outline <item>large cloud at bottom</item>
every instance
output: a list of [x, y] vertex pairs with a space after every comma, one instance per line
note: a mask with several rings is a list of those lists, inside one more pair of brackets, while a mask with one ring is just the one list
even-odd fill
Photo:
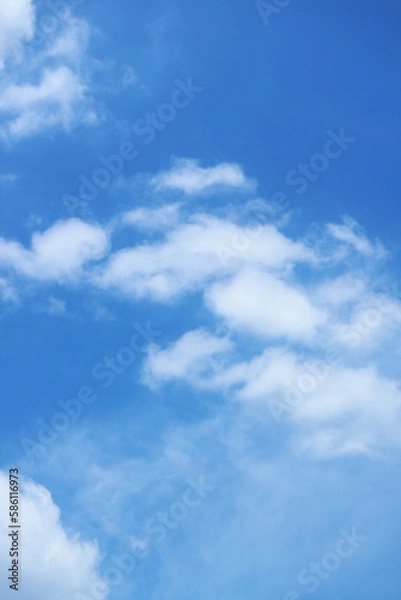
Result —
[[[21, 532], [20, 536], [19, 577], [19, 591], [17, 592], [19, 600], [73, 600], [82, 594], [91, 597], [94, 589], [101, 591], [104, 599], [107, 595], [107, 587], [101, 579], [97, 570], [101, 557], [96, 542], [83, 541], [77, 534], [66, 531], [60, 520], [60, 510], [55, 504], [49, 491], [44, 487], [29, 481], [22, 484], [20, 499]], [[0, 471], [0, 505], [3, 524], [0, 545], [0, 570], [3, 575], [1, 585], [1, 599], [15, 598], [16, 591], [8, 587], [10, 582], [4, 581], [12, 560], [9, 556], [9, 539], [8, 534], [11, 530], [7, 526], [9, 484], [7, 472]]]

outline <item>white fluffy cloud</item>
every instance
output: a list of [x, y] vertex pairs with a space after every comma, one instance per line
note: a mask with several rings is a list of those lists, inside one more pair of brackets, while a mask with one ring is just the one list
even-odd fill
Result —
[[108, 251], [108, 234], [100, 227], [88, 224], [76, 219], [58, 222], [42, 233], [33, 233], [31, 249], [25, 249], [19, 242], [11, 241], [0, 238], [0, 266], [12, 269], [19, 274], [40, 280], [52, 279], [59, 281], [75, 279], [79, 275], [82, 268], [88, 261], [100, 259]]
[[[20, 0], [13, 2], [5, 2], [6, 7], [15, 7], [8, 10], [9, 18], [0, 25], [5, 30], [4, 39], [13, 41], [7, 42], [8, 53], [13, 60], [6, 64], [0, 86], [0, 112], [4, 122], [0, 130], [1, 137], [6, 141], [17, 140], [51, 128], [62, 128], [67, 130], [79, 124], [92, 125], [98, 121], [98, 112], [90, 92], [88, 73], [87, 47], [90, 34], [90, 27], [84, 20], [80, 20], [67, 13], [59, 23], [56, 34], [48, 34], [42, 44], [28, 48], [21, 42], [32, 36], [34, 25], [34, 12], [29, 2]], [[11, 49], [19, 47], [21, 60], [16, 61]], [[16, 29], [15, 23], [20, 23], [20, 29]], [[2, 4], [1, 10], [6, 10]]]
[[283, 348], [274, 348], [266, 350], [261, 354], [248, 361], [233, 364], [216, 375], [214, 384], [227, 390], [237, 385], [237, 395], [238, 399], [249, 401], [266, 402], [277, 394], [281, 395], [290, 388], [292, 382], [304, 373], [305, 367], [300, 356]]
[[144, 380], [148, 385], [165, 381], [181, 379], [198, 388], [224, 391], [228, 398], [258, 407], [263, 406], [271, 415], [270, 427], [286, 423], [292, 434], [292, 440], [297, 449], [319, 458], [327, 458], [349, 454], [364, 454], [377, 456], [395, 446], [401, 446], [401, 382], [380, 374], [374, 366], [351, 367], [343, 364], [345, 356], [338, 352], [330, 358], [322, 352], [306, 357], [301, 353], [282, 347], [268, 349], [254, 358], [240, 362], [235, 361], [235, 346], [223, 338], [211, 336], [205, 332], [194, 331], [188, 333], [166, 349], [152, 347], [144, 368]]
[[10, 57], [16, 59], [21, 49], [21, 43], [32, 38], [34, 31], [34, 6], [31, 0], [2, 0], [0, 4], [0, 69], [4, 68], [6, 59]]
[[292, 340], [310, 340], [316, 334], [318, 326], [323, 324], [326, 318], [324, 313], [313, 305], [305, 292], [272, 275], [259, 270], [252, 269], [241, 272], [233, 279], [215, 284], [207, 293], [207, 302], [212, 310], [226, 319], [232, 327], [237, 328], [270, 338], [286, 338]]
[[[60, 520], [60, 512], [47, 489], [32, 482], [26, 482], [22, 488], [20, 497], [22, 526], [20, 541], [20, 588], [16, 595], [22, 600], [72, 600], [81, 594], [91, 597], [93, 590], [97, 589], [102, 593], [97, 597], [106, 597], [108, 588], [99, 576], [98, 569], [101, 559], [96, 543], [82, 540], [78, 535], [64, 530]], [[8, 555], [9, 548], [7, 532], [3, 529], [0, 542], [1, 546], [0, 560], [1, 572], [6, 575], [11, 561]], [[0, 471], [0, 500], [2, 515], [8, 515], [8, 475]], [[10, 589], [2, 577], [1, 587], [4, 600], [14, 598], [16, 592]]]
[[[11, 116], [7, 126], [8, 134], [17, 138], [26, 136], [37, 132], [44, 128], [58, 126], [68, 129], [78, 116], [85, 101], [86, 86], [81, 80], [79, 76], [66, 66], [62, 66], [55, 69], [44, 71], [38, 84], [18, 85], [10, 84], [0, 95], [0, 111], [4, 111]], [[81, 121], [90, 123], [95, 118], [94, 113], [84, 110]]]
[[[157, 300], [169, 300], [182, 293], [202, 289], [216, 278], [228, 273], [232, 273], [244, 265], [255, 265], [272, 269], [284, 269], [295, 262], [308, 262], [314, 260], [313, 254], [303, 243], [289, 239], [272, 226], [252, 227], [248, 229], [248, 237], [244, 236], [242, 229], [229, 221], [208, 215], [194, 215], [190, 223], [178, 225], [161, 241], [124, 249], [111, 255], [109, 261], [98, 276], [98, 284], [104, 288], [118, 289], [135, 297], [150, 296]], [[134, 218], [137, 222], [150, 214], [134, 212]]]
[[318, 456], [332, 456], [353, 453], [378, 453], [382, 450], [401, 445], [401, 391], [399, 383], [379, 374], [373, 366], [356, 369], [344, 367], [335, 370], [322, 382], [317, 386], [316, 390], [306, 396], [300, 406], [295, 408], [292, 418], [297, 422], [299, 443], [301, 447]]
[[157, 189], [172, 189], [181, 191], [187, 194], [195, 194], [203, 192], [208, 189], [217, 186], [239, 189], [249, 187], [253, 184], [245, 175], [242, 169], [238, 164], [232, 163], [222, 163], [213, 167], [204, 168], [199, 166], [198, 161], [184, 158], [176, 159], [171, 169], [160, 173], [153, 178], [151, 183]]
[[300, 354], [284, 348], [275, 348], [249, 361], [233, 365], [216, 376], [212, 385], [226, 389], [236, 389], [236, 396], [239, 400], [257, 402], [269, 407], [274, 418], [272, 422], [273, 427], [278, 422], [288, 422], [292, 429], [297, 448], [321, 458], [351, 454], [378, 454], [385, 449], [401, 445], [401, 391], [400, 382], [381, 375], [374, 366], [351, 367], [344, 364], [345, 356], [340, 353], [332, 361], [322, 352], [306, 359]]
[[209, 379], [217, 367], [215, 358], [228, 352], [232, 346], [231, 342], [226, 338], [221, 338], [214, 336], [203, 330], [194, 330], [186, 333], [175, 343], [165, 350], [161, 350], [155, 346], [151, 346], [148, 351], [148, 356], [144, 368], [144, 381], [152, 387], [159, 383], [173, 379], [185, 379], [193, 383], [197, 382], [199, 384]]

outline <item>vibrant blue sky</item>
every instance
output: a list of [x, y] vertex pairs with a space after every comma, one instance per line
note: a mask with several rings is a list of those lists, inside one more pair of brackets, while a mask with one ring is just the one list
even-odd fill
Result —
[[[253, 0], [81, 2], [49, 21], [49, 3], [30, 0], [5, 0], [0, 8], [0, 317], [2, 378], [1, 469], [18, 465], [25, 478], [22, 600], [128, 599], [175, 600], [293, 600], [313, 595], [321, 600], [399, 598], [401, 388], [398, 339], [401, 315], [397, 282], [401, 267], [399, 248], [400, 16], [399, 2], [294, 1], [264, 21]], [[118, 155], [123, 143], [137, 155], [131, 160], [117, 159], [117, 171], [91, 202], [66, 210], [78, 196], [81, 176], [92, 182], [101, 156]], [[338, 558], [332, 572], [315, 579], [315, 592], [296, 577], [337, 547], [341, 529], [367, 537], [350, 556]], [[66, 429], [55, 436], [51, 424], [62, 402], [80, 394], [94, 402], [79, 405], [77, 418], [65, 417]], [[142, 551], [148, 555], [129, 574], [110, 575], [114, 557]], [[301, 163], [308, 163], [318, 153], [316, 169], [302, 194], [291, 184]], [[188, 513], [170, 528], [155, 522], [176, 503]], [[192, 484], [204, 476], [206, 490], [196, 506], [184, 507]], [[159, 112], [160, 130], [140, 134], [147, 114]], [[43, 446], [43, 422], [56, 439]], [[8, 567], [6, 550], [2, 547], [1, 573]], [[334, 142], [342, 132], [349, 142]], [[184, 106], [171, 108], [171, 97]], [[194, 93], [181, 91], [192, 82]], [[103, 363], [117, 356], [120, 364]], [[110, 577], [103, 590], [95, 586]]]

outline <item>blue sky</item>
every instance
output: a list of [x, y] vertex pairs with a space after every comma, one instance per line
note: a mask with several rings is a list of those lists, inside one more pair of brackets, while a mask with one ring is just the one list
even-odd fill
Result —
[[[232, 1], [192, 3], [177, 1], [104, 2], [4, 0], [0, 8], [0, 315], [3, 416], [0, 423], [2, 529], [0, 564], [3, 575], [9, 566], [5, 527], [8, 469], [17, 465], [23, 478], [21, 513], [23, 526], [21, 600], [124, 600], [135, 596], [155, 600], [268, 600], [399, 597], [401, 383], [399, 373], [400, 292], [399, 213], [400, 61], [399, 4], [391, 0], [354, 6], [342, 0], [275, 2]], [[12, 597], [4, 579], [0, 580], [2, 598]]]

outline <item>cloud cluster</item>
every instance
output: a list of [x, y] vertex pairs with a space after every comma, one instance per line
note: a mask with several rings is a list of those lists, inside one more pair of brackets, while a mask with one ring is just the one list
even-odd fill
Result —
[[[193, 208], [193, 193], [210, 195], [210, 186], [219, 184], [212, 201], [224, 191], [242, 191], [247, 179], [241, 166], [234, 163], [200, 168], [197, 161], [181, 158], [170, 169], [145, 180], [145, 197], [151, 196], [153, 205], [134, 207], [103, 225], [73, 219], [57, 222], [44, 231], [33, 233], [30, 249], [15, 240], [0, 239], [0, 290], [4, 301], [9, 301], [26, 279], [38, 286], [44, 281], [96, 290], [134, 302], [142, 298], [172, 306], [183, 297], [190, 295], [199, 299], [215, 324], [212, 329], [196, 326], [166, 348], [150, 346], [142, 380], [153, 388], [169, 381], [182, 382], [203, 389], [219, 390], [226, 398], [269, 408], [274, 416], [284, 414], [292, 442], [301, 449], [323, 457], [357, 452], [371, 454], [399, 443], [398, 431], [401, 426], [401, 399], [397, 375], [387, 369], [380, 357], [380, 349], [386, 347], [393, 352], [395, 334], [401, 322], [401, 305], [396, 296], [381, 286], [377, 277], [387, 253], [378, 241], [372, 242], [358, 224], [346, 216], [341, 223], [329, 223], [297, 237], [288, 233], [290, 216], [275, 220], [267, 202], [252, 199], [253, 189], [248, 187], [249, 201], [236, 206], [219, 203], [215, 208]], [[180, 203], [164, 200], [170, 187], [181, 190], [182, 196]], [[341, 366], [324, 357], [333, 352], [342, 357]], [[260, 207], [248, 224], [246, 215], [256, 206]], [[250, 353], [242, 350], [248, 343], [254, 348]]]
[[91, 125], [97, 122], [99, 115], [90, 92], [87, 49], [91, 31], [87, 22], [82, 19], [76, 19], [70, 11], [65, 14], [56, 32], [47, 36], [46, 41], [39, 49], [28, 43], [34, 35], [37, 25], [34, 5], [31, 0], [3, 1], [0, 10], [0, 65], [2, 69], [2, 82], [0, 86], [0, 113], [4, 122], [0, 130], [0, 134], [4, 141], [13, 141], [54, 128], [61, 128], [67, 130], [79, 124]]
[[[151, 348], [143, 370], [144, 382], [150, 384], [174, 380], [179, 377], [191, 386], [221, 393], [231, 400], [252, 406], [255, 411], [258, 407], [269, 410], [272, 418], [268, 427], [275, 427], [279, 424], [288, 424], [291, 442], [297, 449], [319, 458], [326, 458], [351, 454], [379, 455], [384, 451], [401, 445], [401, 383], [398, 379], [381, 374], [372, 363], [367, 366], [347, 365], [338, 349], [335, 354], [335, 360], [324, 355], [322, 350], [306, 355], [282, 346], [266, 350], [261, 354], [239, 363], [229, 339], [193, 330], [167, 348]], [[217, 352], [220, 361], [213, 360]]]
[[202, 213], [193, 215], [188, 222], [180, 222], [162, 237], [151, 244], [145, 243], [113, 252], [98, 275], [98, 283], [103, 288], [116, 289], [135, 297], [147, 296], [154, 299], [169, 300], [183, 293], [204, 289], [206, 284], [216, 278], [236, 271], [242, 266], [251, 265], [280, 270], [295, 260], [307, 261], [312, 255], [303, 244], [288, 239], [273, 227], [267, 225], [264, 229], [265, 235], [260, 235], [248, 252], [229, 251], [230, 256], [222, 260], [226, 247], [230, 250], [233, 238], [242, 236], [241, 228], [229, 220]]

